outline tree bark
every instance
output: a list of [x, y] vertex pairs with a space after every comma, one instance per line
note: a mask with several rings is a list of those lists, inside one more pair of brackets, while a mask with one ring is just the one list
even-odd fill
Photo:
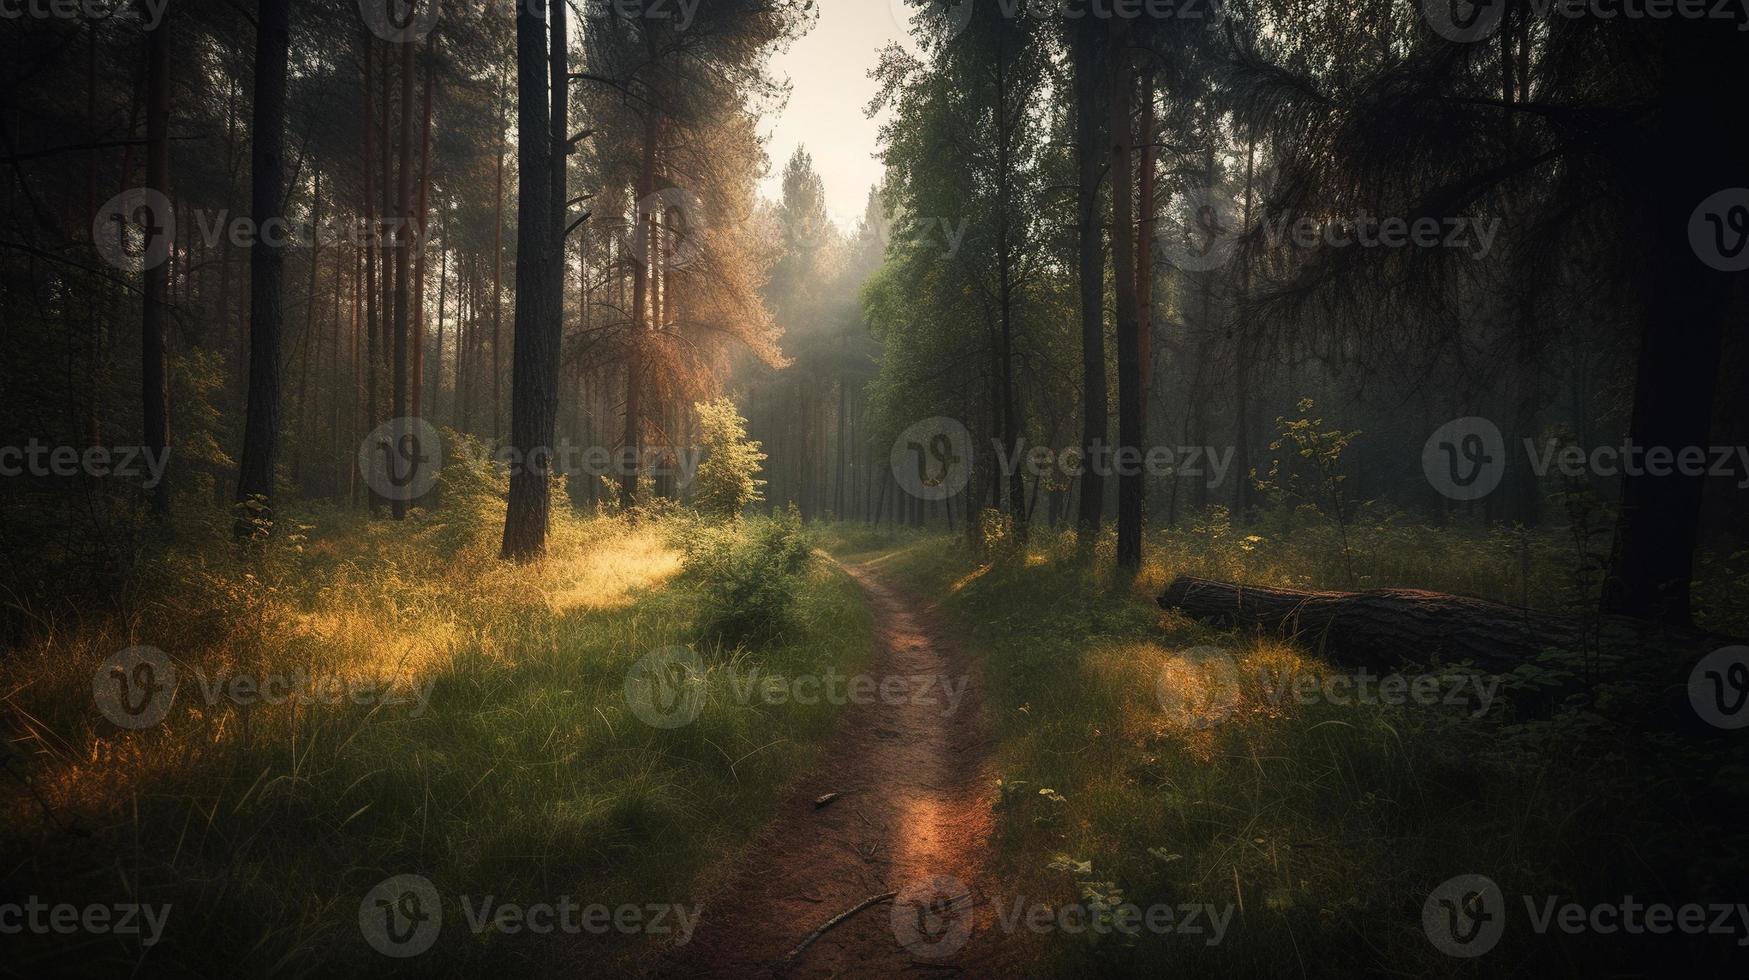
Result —
[[1102, 155], [1100, 142], [1103, 133], [1099, 117], [1099, 44], [1091, 18], [1073, 25], [1072, 51], [1074, 78], [1076, 164], [1077, 168], [1077, 256], [1082, 355], [1083, 459], [1081, 468], [1077, 519], [1081, 544], [1089, 548], [1098, 532], [1103, 516], [1104, 478], [1089, 462], [1105, 444], [1109, 422], [1104, 325], [1104, 255], [1098, 210]]
[[1118, 534], [1116, 560], [1120, 570], [1138, 569], [1141, 557], [1141, 528], [1144, 486], [1139, 457], [1141, 438], [1141, 372], [1137, 356], [1139, 349], [1139, 319], [1133, 250], [1135, 216], [1131, 156], [1132, 77], [1129, 26], [1115, 17], [1109, 25], [1112, 93], [1110, 118], [1113, 264], [1116, 287], [1119, 407], [1118, 470]]
[[550, 504], [550, 456], [556, 419], [559, 349], [563, 326], [555, 304], [562, 284], [553, 277], [558, 268], [551, 255], [556, 214], [552, 199], [554, 154], [549, 129], [547, 20], [547, 0], [523, 0], [517, 11], [518, 129], [518, 246], [512, 394], [511, 444], [519, 453], [511, 472], [508, 507], [500, 557], [523, 562], [544, 554]]
[[[170, 443], [169, 408], [165, 331], [165, 312], [171, 256], [145, 272], [142, 317], [142, 419], [144, 448], [156, 458], [162, 458]], [[147, 187], [169, 199], [169, 165], [168, 124], [170, 99], [168, 23], [161, 22], [147, 37], [146, 106], [147, 151]], [[151, 214], [146, 231], [146, 249], [149, 253], [159, 235], [174, 234], [169, 215]], [[149, 493], [150, 512], [161, 519], [168, 514], [168, 481], [162, 478]]]
[[[1651, 138], [1634, 143], [1631, 186], [1641, 191], [1629, 240], [1647, 242], [1649, 273], [1629, 440], [1637, 447], [1661, 447], [1676, 453], [1709, 445], [1723, 327], [1733, 308], [1733, 290], [1744, 274], [1720, 272], [1702, 263], [1688, 232], [1690, 216], [1699, 204], [1718, 191], [1741, 185], [1740, 158], [1717, 152], [1710, 139], [1719, 97], [1718, 80], [1728, 77], [1739, 91], [1746, 36], [1719, 22], [1676, 19], [1663, 23], [1663, 79]], [[1603, 610], [1681, 625], [1692, 622], [1691, 586], [1705, 477], [1672, 472], [1657, 476], [1638, 466], [1623, 478], [1621, 507]], [[1672, 169], [1669, 160], [1685, 161]]]
[[246, 537], [262, 527], [270, 529], [273, 511], [271, 506], [277, 450], [280, 403], [284, 238], [263, 232], [269, 223], [283, 224], [285, 161], [283, 152], [289, 48], [290, 0], [261, 0], [258, 11], [254, 101], [251, 128], [251, 215], [257, 231], [251, 247], [249, 388], [237, 500], [241, 504], [257, 496], [268, 505], [256, 515], [241, 511], [234, 530], [238, 537]]

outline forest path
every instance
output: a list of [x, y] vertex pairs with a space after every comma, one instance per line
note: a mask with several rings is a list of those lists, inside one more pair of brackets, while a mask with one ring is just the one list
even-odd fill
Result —
[[[762, 977], [888, 976], [917, 971], [946, 976], [1015, 976], [1019, 949], [999, 937], [984, 866], [994, 821], [994, 779], [988, 767], [991, 743], [982, 710], [980, 666], [947, 641], [932, 612], [891, 582], [877, 558], [844, 568], [868, 597], [879, 647], [865, 673], [885, 692], [852, 699], [814, 769], [792, 785], [771, 823], [722, 891], [702, 911], [695, 936], [661, 972], [671, 976]], [[895, 892], [898, 896], [869, 904], [832, 927], [792, 960], [788, 955], [815, 930], [872, 898]], [[840, 794], [822, 807], [814, 801], [828, 793]]]

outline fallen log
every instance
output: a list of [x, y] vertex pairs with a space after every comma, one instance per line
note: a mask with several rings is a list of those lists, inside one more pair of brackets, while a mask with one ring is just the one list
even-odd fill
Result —
[[1191, 577], [1178, 577], [1158, 598], [1159, 607], [1219, 625], [1270, 630], [1319, 648], [1336, 664], [1387, 671], [1412, 663], [1469, 661], [1489, 672], [1508, 672], [1546, 650], [1630, 649], [1691, 659], [1731, 642], [1729, 638], [1621, 617], [1601, 617], [1586, 621], [1457, 595], [1408, 589], [1387, 589], [1358, 592], [1314, 592], [1241, 585]]

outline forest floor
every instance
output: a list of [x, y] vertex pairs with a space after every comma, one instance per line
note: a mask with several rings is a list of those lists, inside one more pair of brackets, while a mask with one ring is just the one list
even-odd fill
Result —
[[997, 943], [985, 867], [994, 818], [995, 786], [990, 770], [991, 738], [983, 710], [982, 664], [947, 639], [932, 609], [900, 587], [879, 558], [845, 566], [872, 608], [878, 650], [863, 676], [881, 688], [878, 697], [854, 700], [813, 770], [790, 788], [775, 817], [725, 889], [705, 906], [698, 934], [666, 972], [676, 976], [787, 976], [896, 975], [912, 968], [939, 966], [965, 976], [1016, 975], [1017, 947]]

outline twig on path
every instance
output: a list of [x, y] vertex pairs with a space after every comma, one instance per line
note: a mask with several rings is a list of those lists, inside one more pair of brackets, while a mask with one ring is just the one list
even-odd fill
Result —
[[835, 916], [813, 931], [783, 958], [773, 972], [781, 976], [794, 962], [805, 951], [828, 931], [870, 906], [894, 899], [897, 894], [896, 890], [870, 896], [855, 906]]

